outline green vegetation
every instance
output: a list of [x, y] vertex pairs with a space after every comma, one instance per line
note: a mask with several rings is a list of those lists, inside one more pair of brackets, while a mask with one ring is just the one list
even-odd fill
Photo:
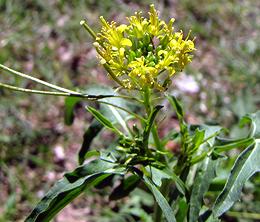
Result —
[[[107, 79], [105, 71], [98, 65], [91, 38], [78, 23], [85, 18], [94, 30], [99, 30], [98, 17], [102, 15], [107, 19], [125, 22], [124, 17], [132, 15], [134, 11], [140, 10], [147, 11], [149, 4], [154, 3], [159, 9], [162, 18], [167, 19], [173, 16], [176, 20], [175, 29], [182, 30], [186, 36], [191, 28], [191, 35], [196, 37], [196, 53], [190, 66], [185, 69], [183, 74], [177, 74], [168, 92], [182, 99], [186, 113], [185, 119], [189, 124], [216, 123], [230, 129], [223, 136], [235, 139], [247, 136], [248, 128], [238, 126], [238, 120], [246, 114], [256, 112], [260, 105], [259, 40], [259, 2], [250, 0], [240, 1], [167, 1], [123, 1], [73, 1], [1, 0], [0, 5], [0, 63], [17, 70], [23, 71], [48, 82], [72, 89], [77, 88], [89, 93], [101, 94], [108, 89], [89, 87], [94, 84], [115, 85]], [[99, 155], [94, 150], [86, 154], [85, 149], [100, 147], [113, 147], [114, 136], [103, 129], [84, 109], [85, 101], [73, 100], [57, 97], [25, 94], [0, 88], [0, 116], [1, 120], [0, 135], [0, 221], [22, 221], [56, 180], [62, 177], [64, 171], [70, 171], [76, 167], [77, 154], [80, 149], [85, 155], [81, 160]], [[99, 184], [95, 189], [95, 194], [90, 192], [76, 200], [68, 210], [71, 217], [67, 217], [68, 221], [83, 221], [86, 217], [96, 221], [133, 221], [138, 219], [142, 221], [151, 221], [149, 214], [153, 204], [152, 196], [139, 188], [130, 193], [128, 198], [116, 201], [117, 197], [110, 197], [111, 201], [100, 199], [99, 195], [106, 195], [112, 190], [107, 187], [98, 190]], [[206, 203], [213, 203], [216, 197], [216, 191], [222, 190], [226, 178], [239, 153], [251, 144], [243, 153], [248, 159], [240, 158], [249, 173], [255, 172], [248, 161], [256, 162], [254, 153], [259, 147], [251, 142], [250, 137], [248, 141], [238, 141], [219, 145], [220, 152], [223, 147], [231, 151], [225, 153], [229, 159], [221, 162], [217, 169], [218, 178], [204, 187], [209, 190], [204, 197]], [[253, 221], [259, 219], [260, 211], [260, 181], [258, 173], [251, 180], [247, 181], [242, 191], [241, 201], [236, 203], [223, 217], [223, 222], [232, 218], [236, 221]], [[159, 137], [176, 138], [177, 127], [173, 133], [166, 135], [169, 125], [176, 126], [178, 122], [175, 115], [162, 110], [163, 114], [156, 117], [163, 122], [158, 125]], [[21, 87], [42, 90], [47, 89], [29, 81], [9, 75], [1, 70], [1, 82]], [[200, 179], [213, 177], [214, 160], [210, 160], [202, 166], [194, 183], [194, 187], [201, 183]], [[103, 110], [102, 123], [109, 124], [103, 116], [110, 116], [115, 110], [107, 110], [106, 103], [116, 102], [110, 98], [102, 100], [104, 104], [88, 109], [97, 118], [97, 109]], [[97, 174], [91, 184], [106, 178], [107, 183], [111, 182], [111, 173], [123, 181], [120, 175], [124, 170], [105, 174]], [[229, 197], [224, 192], [216, 204], [215, 214], [220, 215], [223, 210], [221, 203]], [[178, 211], [176, 218], [180, 222], [187, 209], [186, 204], [181, 197], [178, 201], [184, 212]], [[116, 105], [136, 111], [141, 109], [122, 100]], [[179, 153], [178, 143], [168, 142], [165, 146], [174, 153]], [[161, 198], [149, 179], [144, 177], [144, 181], [157, 198]], [[93, 137], [93, 144], [85, 142], [81, 148], [85, 129], [85, 138], [90, 135]], [[58, 216], [58, 221], [66, 221], [66, 210]], [[231, 178], [228, 187], [235, 187], [234, 190], [240, 190]], [[191, 200], [198, 205], [201, 201], [191, 194]], [[135, 186], [141, 182], [135, 178], [129, 178]], [[199, 214], [198, 209], [194, 208], [190, 216]], [[186, 192], [182, 188], [180, 181], [178, 192]], [[95, 205], [97, 210], [89, 210], [90, 205]], [[64, 125], [64, 114], [66, 118], [66, 123], [74, 125], [68, 126]], [[194, 163], [204, 157], [191, 159]], [[202, 138], [201, 129], [195, 132]], [[239, 150], [232, 149], [240, 143]], [[163, 200], [161, 204], [167, 209], [167, 205]], [[200, 199], [204, 191], [200, 189]], [[190, 186], [193, 181], [186, 181]], [[96, 132], [90, 129], [101, 129]], [[66, 176], [74, 177], [73, 173]], [[122, 110], [118, 113], [126, 114]], [[177, 171], [182, 171], [180, 166]]]

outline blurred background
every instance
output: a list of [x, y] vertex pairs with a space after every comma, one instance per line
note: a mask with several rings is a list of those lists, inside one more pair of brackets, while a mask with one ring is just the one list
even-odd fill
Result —
[[[182, 30], [186, 36], [191, 29], [192, 37], [196, 36], [196, 51], [193, 62], [184, 71], [176, 76], [169, 91], [180, 97], [184, 105], [189, 123], [215, 122], [230, 129], [229, 136], [234, 137], [246, 133], [237, 126], [239, 118], [260, 108], [260, 1], [254, 0], [178, 0], [144, 1], [114, 0], [75, 0], [71, 1], [59, 0], [0, 0], [0, 63], [49, 82], [72, 89], [77, 88], [83, 89], [89, 84], [111, 84], [104, 71], [98, 64], [91, 38], [79, 24], [80, 20], [86, 19], [93, 29], [98, 31], [100, 27], [98, 18], [101, 14], [108, 20], [126, 22], [125, 17], [131, 15], [136, 11], [142, 10], [145, 16], [152, 2], [160, 12], [160, 17], [166, 20], [172, 17], [176, 18], [175, 29]], [[80, 104], [75, 111], [76, 117], [73, 126], [65, 126], [64, 121], [64, 99], [50, 96], [30, 95], [0, 89], [0, 222], [22, 221], [37, 202], [56, 180], [62, 177], [64, 171], [72, 170], [77, 164], [77, 152], [81, 146], [83, 134], [89, 123], [90, 117]], [[55, 221], [85, 222], [92, 221], [124, 221], [118, 212], [125, 212], [117, 203], [91, 193], [79, 198], [61, 212]], [[243, 192], [242, 201], [236, 204], [233, 209], [237, 211], [256, 212], [260, 213], [260, 180], [259, 175], [248, 183]], [[11, 76], [1, 70], [0, 81], [25, 88], [45, 89], [35, 83]], [[125, 209], [129, 205], [139, 206], [141, 199], [133, 195], [129, 201], [123, 201]], [[225, 221], [253, 221], [255, 220], [232, 217]], [[150, 197], [144, 197], [148, 202]], [[231, 155], [230, 166], [233, 160]]]

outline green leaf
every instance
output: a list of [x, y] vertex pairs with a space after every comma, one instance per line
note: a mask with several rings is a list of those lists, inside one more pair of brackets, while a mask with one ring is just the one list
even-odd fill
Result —
[[201, 131], [198, 127], [195, 131], [194, 135], [193, 135], [191, 143], [192, 143], [192, 147], [190, 151], [188, 152], [191, 154], [192, 154], [197, 151], [200, 146], [203, 142], [205, 134], [205, 130], [202, 129]]
[[[103, 98], [98, 101], [110, 103], [111, 105], [100, 103], [100, 112], [109, 120], [113, 123], [117, 123], [121, 124], [123, 119], [125, 121], [131, 117], [128, 113], [124, 111], [113, 106], [112, 107], [113, 104], [119, 107], [121, 107], [125, 109], [131, 109], [133, 105], [131, 104], [126, 100], [122, 98], [115, 98], [111, 97], [107, 98]], [[96, 85], [95, 85], [88, 87], [84, 92], [87, 94], [92, 94], [113, 95], [118, 96], [119, 94], [114, 91], [111, 87]]]
[[116, 175], [113, 174], [111, 175], [110, 175], [103, 180], [96, 184], [95, 187], [97, 189], [104, 189], [106, 187], [112, 187], [113, 185], [114, 176]]
[[166, 96], [169, 101], [169, 102], [175, 111], [176, 112], [180, 127], [181, 143], [181, 145], [182, 149], [186, 150], [188, 147], [190, 141], [189, 130], [188, 132], [188, 127], [184, 119], [184, 114], [183, 109], [179, 101], [173, 96], [166, 95]]
[[252, 137], [259, 139], [260, 139], [260, 111], [258, 111], [255, 113], [249, 114], [245, 116], [241, 119], [241, 124], [250, 123], [251, 125], [251, 131], [249, 136]]
[[239, 155], [232, 169], [224, 189], [218, 197], [213, 207], [213, 213], [215, 217], [219, 217], [229, 209], [234, 203], [236, 201], [240, 198], [240, 194], [243, 187], [247, 180], [256, 173], [260, 171], [260, 140], [256, 139], [254, 143], [252, 144], [245, 150]]
[[182, 120], [184, 116], [184, 112], [181, 104], [176, 98], [177, 97], [166, 95], [167, 98], [172, 106], [176, 112], [177, 116], [179, 120]]
[[[76, 104], [83, 100], [82, 98], [72, 97], [66, 97], [65, 102], [65, 112], [64, 114], [65, 124], [70, 125], [73, 123], [74, 117], [74, 109]], [[108, 95], [116, 95], [112, 89], [107, 87], [95, 85], [94, 86], [90, 86], [88, 87], [84, 90], [82, 90], [82, 93], [88, 95], [92, 95], [94, 99], [95, 96], [100, 97]], [[114, 99], [115, 101], [115, 97], [110, 99]], [[109, 99], [111, 98], [106, 98]], [[106, 99], [105, 97], [104, 99]], [[101, 108], [102, 110], [102, 107]]]
[[210, 157], [209, 157], [204, 160], [204, 161], [196, 175], [193, 185], [190, 199], [189, 220], [191, 222], [196, 222], [198, 219], [201, 208], [202, 203], [204, 194], [208, 191], [211, 182], [214, 177], [216, 176], [215, 173], [217, 162], [219, 160], [214, 160]]
[[[101, 97], [112, 96], [110, 95], [118, 96], [119, 94], [117, 93], [110, 87], [98, 85], [92, 85], [85, 88], [87, 89], [81, 90], [81, 94], [91, 95], [95, 98], [95, 96], [100, 98], [99, 101], [104, 102], [110, 103], [123, 108], [128, 109], [131, 107], [129, 102], [128, 102], [124, 99], [111, 97], [103, 98]], [[122, 119], [125, 120], [130, 118], [130, 114], [120, 109], [114, 107], [110, 105], [104, 104], [101, 103], [99, 109], [102, 114], [113, 123], [119, 123], [120, 120], [122, 124]], [[83, 99], [74, 97], [68, 97], [65, 101], [65, 120], [66, 124], [71, 125], [74, 117], [73, 110], [76, 104], [80, 101], [84, 101]]]
[[140, 178], [139, 177], [135, 175], [132, 175], [128, 177], [127, 178], [122, 180], [119, 186], [116, 187], [112, 192], [109, 197], [109, 200], [117, 200], [122, 198], [128, 196], [130, 192], [131, 192], [138, 186], [140, 182]]
[[145, 168], [149, 173], [150, 176], [151, 174], [151, 178], [153, 182], [156, 186], [161, 187], [163, 178], [164, 179], [169, 179], [175, 182], [177, 188], [184, 196], [187, 189], [185, 185], [181, 179], [173, 172], [169, 169], [164, 168], [163, 170], [153, 167], [148, 166]]
[[148, 143], [149, 137], [154, 121], [157, 114], [160, 110], [161, 109], [164, 107], [159, 105], [154, 108], [153, 109], [150, 114], [146, 123], [146, 124], [143, 134], [143, 144], [144, 148], [148, 148]]
[[110, 120], [109, 120], [97, 110], [91, 107], [87, 107], [87, 109], [95, 118], [97, 120], [106, 127], [116, 133], [120, 135], [121, 135], [121, 132], [112, 124]]
[[64, 114], [65, 124], [67, 125], [71, 125], [73, 123], [74, 119], [74, 108], [77, 103], [81, 100], [81, 98], [73, 97], [66, 97], [65, 102], [65, 110]]
[[98, 134], [102, 129], [103, 127], [103, 125], [99, 122], [95, 120], [94, 119], [84, 134], [83, 139], [83, 143], [79, 152], [78, 156], [78, 160], [80, 165], [83, 164], [84, 160], [85, 160], [86, 156], [85, 156], [88, 151], [89, 151], [91, 144], [93, 140]]
[[182, 222], [185, 221], [186, 216], [187, 218], [188, 207], [189, 209], [188, 205], [189, 204], [185, 202], [187, 201], [183, 198], [179, 198], [181, 199], [178, 199], [177, 203], [178, 207], [178, 211], [176, 215], [176, 219], [178, 222]]
[[165, 198], [156, 186], [151, 180], [151, 179], [146, 176], [143, 176], [144, 181], [147, 186], [153, 194], [155, 198], [156, 201], [160, 207], [166, 218], [168, 222], [176, 222], [175, 216], [173, 210], [170, 206], [166, 199]]
[[218, 153], [225, 152], [223, 151], [228, 151], [235, 148], [245, 148], [249, 146], [247, 145], [253, 144], [251, 143], [255, 140], [252, 138], [246, 138], [244, 139], [232, 140], [228, 141], [226, 140], [221, 143], [224, 145], [218, 145], [214, 147], [214, 151]]
[[156, 186], [161, 187], [162, 183], [162, 180], [165, 179], [170, 179], [171, 177], [168, 173], [164, 172], [164, 171], [154, 167], [148, 166], [144, 168], [148, 171], [148, 172], [151, 178], [151, 179]]
[[[217, 218], [215, 218], [215, 217], [211, 215], [206, 221], [207, 222], [221, 222], [221, 220]], [[202, 221], [204, 221], [203, 219]]]
[[204, 130], [205, 132], [205, 133], [204, 137], [208, 144], [212, 147], [214, 144], [216, 136], [220, 133], [223, 128], [219, 126], [215, 125], [209, 125], [203, 124], [201, 125], [191, 125], [190, 127], [190, 131], [195, 131], [197, 129]]
[[97, 159], [85, 165], [79, 167], [72, 172], [65, 174], [63, 178], [54, 185], [42, 199], [37, 205], [24, 222], [47, 222], [54, 218], [57, 213], [85, 190], [88, 186], [93, 185], [101, 181], [107, 177], [112, 174], [120, 174], [124, 173], [124, 169], [120, 168], [121, 169], [113, 168], [117, 165]]
[[209, 191], [215, 192], [219, 192], [223, 190], [224, 186], [225, 186], [226, 180], [225, 178], [215, 178], [211, 183], [209, 189]]

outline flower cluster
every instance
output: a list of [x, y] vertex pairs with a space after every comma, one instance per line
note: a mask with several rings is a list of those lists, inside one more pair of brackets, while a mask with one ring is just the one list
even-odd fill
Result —
[[193, 40], [188, 40], [189, 36], [184, 39], [182, 32], [175, 32], [173, 27], [174, 19], [172, 19], [167, 23], [159, 19], [158, 14], [153, 5], [150, 5], [149, 19], [142, 17], [141, 12], [135, 13], [135, 16], [128, 17], [129, 25], [124, 24], [118, 25], [113, 21], [109, 24], [103, 17], [99, 17], [103, 26], [101, 32], [97, 34], [96, 41], [94, 45], [99, 55], [101, 63], [106, 65], [120, 81], [125, 88], [131, 89], [135, 88], [141, 90], [146, 87], [155, 88], [161, 91], [165, 90], [171, 81], [170, 78], [177, 72], [182, 70], [191, 61], [192, 57], [191, 52], [195, 50], [194, 44]]

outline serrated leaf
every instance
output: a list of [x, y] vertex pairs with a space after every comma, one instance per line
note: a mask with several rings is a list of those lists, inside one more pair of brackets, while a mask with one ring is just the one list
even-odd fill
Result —
[[71, 173], [64, 174], [66, 175], [54, 185], [42, 199], [37, 205], [24, 222], [47, 222], [54, 218], [57, 213], [85, 190], [89, 186], [101, 181], [110, 175], [124, 172], [122, 168], [118, 169], [112, 169], [117, 165], [107, 162], [97, 159], [85, 165], [79, 167]]
[[144, 181], [147, 186], [153, 194], [155, 198], [156, 201], [160, 207], [165, 217], [168, 222], [176, 222], [175, 216], [173, 210], [170, 206], [166, 199], [165, 198], [156, 186], [151, 180], [151, 179], [146, 176], [143, 176]]
[[241, 191], [244, 185], [248, 179], [256, 173], [260, 171], [260, 140], [258, 139], [239, 155], [234, 165], [231, 170], [231, 172], [228, 179], [223, 191], [221, 193], [217, 198], [215, 203], [213, 207], [213, 213], [215, 217], [219, 217], [229, 209], [240, 197]]
[[196, 222], [198, 219], [201, 208], [203, 198], [204, 194], [208, 191], [211, 181], [215, 176], [215, 171], [217, 163], [217, 160], [213, 160], [209, 157], [205, 159], [203, 163], [197, 173], [193, 184], [190, 200], [189, 219], [190, 222]]

